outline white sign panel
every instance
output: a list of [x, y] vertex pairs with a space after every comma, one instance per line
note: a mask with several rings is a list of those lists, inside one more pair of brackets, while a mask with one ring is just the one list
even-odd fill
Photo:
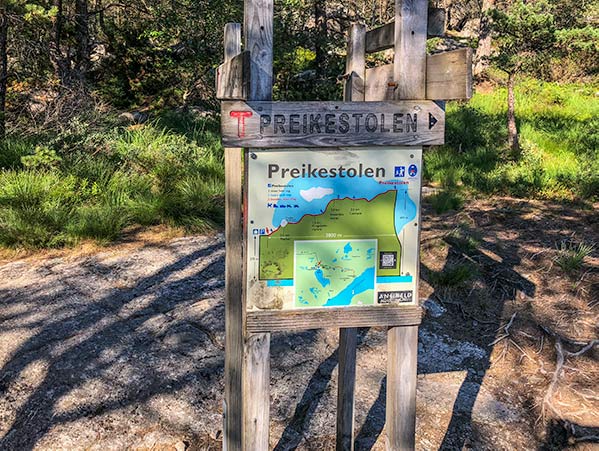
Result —
[[247, 281], [248, 309], [296, 309], [409, 303], [417, 303], [417, 280], [420, 192], [422, 165], [422, 150], [418, 148], [383, 148], [372, 149], [313, 150], [297, 149], [273, 150], [251, 150], [248, 165]]

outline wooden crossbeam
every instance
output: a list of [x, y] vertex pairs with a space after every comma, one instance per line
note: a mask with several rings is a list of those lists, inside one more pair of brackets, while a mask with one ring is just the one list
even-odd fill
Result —
[[[387, 24], [373, 29], [366, 33], [366, 53], [371, 53], [388, 49], [394, 47], [394, 36], [395, 22], [391, 22]], [[445, 35], [445, 10], [441, 8], [429, 8], [428, 13], [428, 22], [427, 37], [440, 37]]]
[[[446, 100], [469, 99], [472, 95], [472, 49], [468, 48], [455, 50], [426, 56], [426, 75], [425, 96], [426, 100]], [[366, 78], [365, 97], [366, 101], [379, 101], [392, 99], [396, 85], [393, 73], [393, 63], [366, 70]]]
[[320, 308], [312, 309], [275, 311], [271, 310], [251, 311], [247, 312], [247, 330], [252, 333], [282, 331], [301, 330], [329, 327], [359, 327], [382, 326], [410, 326], [420, 324], [422, 316], [422, 309], [415, 305], [377, 305], [375, 306]]

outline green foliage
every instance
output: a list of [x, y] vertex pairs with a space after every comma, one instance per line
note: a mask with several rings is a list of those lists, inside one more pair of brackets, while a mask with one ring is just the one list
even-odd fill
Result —
[[555, 40], [555, 22], [548, 3], [543, 0], [532, 2], [527, 2], [523, 0], [517, 0], [505, 10], [495, 9], [491, 10], [493, 35], [495, 39], [496, 52], [493, 56], [492, 61], [496, 67], [509, 73], [515, 73], [523, 71], [534, 71], [543, 63], [547, 61], [549, 48], [551, 49]]
[[431, 285], [436, 288], [444, 287], [445, 288], [454, 288], [463, 287], [472, 278], [477, 274], [476, 268], [469, 264], [459, 264], [454, 266], [446, 267], [441, 271], [429, 271], [428, 280]]
[[46, 170], [58, 167], [62, 159], [56, 152], [56, 151], [45, 146], [36, 146], [33, 155], [21, 156], [21, 164], [26, 168], [34, 170]]
[[454, 190], [445, 190], [438, 193], [432, 195], [427, 198], [428, 201], [431, 205], [436, 213], [439, 214], [454, 210], [459, 210], [463, 206], [464, 200], [461, 194]]
[[516, 91], [516, 112], [520, 122], [522, 154], [512, 160], [506, 154], [503, 143], [506, 135], [504, 98], [506, 94], [505, 89], [500, 89], [488, 94], [475, 94], [468, 104], [452, 102], [447, 105], [447, 116], [446, 145], [433, 148], [425, 153], [425, 179], [448, 190], [470, 190], [484, 193], [565, 200], [579, 199], [593, 201], [599, 197], [599, 99], [595, 95], [597, 87], [590, 85], [561, 85], [528, 79], [522, 81]]
[[569, 241], [562, 241], [558, 248], [558, 253], [554, 260], [555, 263], [564, 271], [571, 274], [579, 271], [582, 267], [585, 257], [591, 255], [595, 248], [593, 245], [582, 243], [576, 244]]
[[[62, 140], [54, 136], [53, 143], [63, 143], [56, 151], [45, 146], [22, 142], [9, 138], [4, 146], [13, 150], [11, 156], [5, 156], [7, 166], [21, 170], [8, 169], [0, 171], [0, 245], [37, 248], [61, 246], [74, 243], [81, 239], [93, 239], [103, 242], [117, 238], [123, 229], [131, 225], [148, 225], [162, 223], [185, 227], [191, 230], [203, 230], [222, 223], [224, 218], [224, 182], [223, 153], [213, 122], [194, 119], [189, 115], [170, 114], [153, 123], [115, 130], [95, 138], [101, 143], [100, 152], [87, 150], [88, 144], [72, 138], [90, 127], [84, 123], [73, 125], [77, 131], [65, 129]], [[33, 149], [35, 153], [22, 156]]]

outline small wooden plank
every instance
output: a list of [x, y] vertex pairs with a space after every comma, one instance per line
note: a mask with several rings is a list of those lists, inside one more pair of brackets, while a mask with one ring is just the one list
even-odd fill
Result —
[[273, 77], [272, 73], [273, 59], [273, 0], [244, 0], [244, 19], [245, 49], [250, 51], [251, 59], [251, 73], [249, 99], [254, 100], [270, 100], [272, 97], [272, 89]]
[[247, 331], [254, 333], [313, 329], [329, 327], [337, 328], [342, 327], [400, 326], [420, 325], [422, 315], [420, 306], [410, 305], [375, 305], [373, 306], [316, 308], [293, 310], [263, 310], [247, 312]]
[[[366, 34], [366, 53], [372, 53], [385, 50], [394, 47], [395, 23], [391, 22], [382, 26], [369, 30]], [[445, 9], [441, 8], [429, 8], [428, 13], [428, 20], [427, 37], [441, 37], [445, 35]]]
[[468, 99], [472, 96], [472, 48], [464, 48], [452, 51], [444, 52], [427, 56], [427, 63], [426, 98], [437, 100]]
[[[246, 309], [243, 294], [243, 268], [236, 263], [243, 256], [242, 193], [242, 148], [227, 148], [225, 152], [225, 246], [226, 253], [225, 280], [225, 387], [223, 413], [223, 449], [227, 451], [242, 451], [243, 419], [242, 374], [244, 346], [244, 325]], [[224, 30], [224, 58], [227, 63], [241, 52], [241, 24], [227, 23]]]
[[[450, 100], [469, 99], [472, 95], [472, 51], [470, 47], [426, 56], [427, 73], [426, 77], [426, 100]], [[393, 63], [366, 69], [365, 101], [380, 101], [392, 99], [397, 84], [394, 80], [393, 72], [394, 68]]]
[[344, 87], [344, 101], [364, 101], [364, 83], [366, 63], [365, 62], [365, 39], [366, 27], [361, 24], [353, 24], [350, 28], [348, 44], [348, 50], [346, 62], [346, 74], [349, 74]]
[[404, 100], [425, 98], [426, 90], [426, 54], [427, 22], [428, 0], [395, 0], [395, 14], [394, 79], [398, 84], [395, 94], [395, 98]]
[[418, 341], [418, 326], [411, 326], [407, 327], [393, 327], [388, 330], [388, 355], [386, 397], [386, 418], [385, 435], [386, 449], [390, 451], [411, 451], [415, 449], [416, 390], [417, 375], [416, 377]]
[[216, 78], [217, 88], [216, 98], [220, 100], [245, 100], [248, 98], [250, 83], [250, 53], [246, 51], [237, 55], [217, 68]]
[[246, 372], [244, 391], [246, 398], [244, 441], [244, 450], [248, 451], [253, 450], [260, 451], [269, 449], [269, 418], [270, 396], [270, 333], [258, 333], [248, 335], [246, 346], [245, 372]]
[[390, 145], [426, 145], [443, 144], [444, 136], [445, 114], [434, 102], [426, 100], [416, 101], [359, 102], [243, 102], [226, 101], [221, 103], [221, 133], [224, 146], [265, 148], [274, 147], [322, 147]]

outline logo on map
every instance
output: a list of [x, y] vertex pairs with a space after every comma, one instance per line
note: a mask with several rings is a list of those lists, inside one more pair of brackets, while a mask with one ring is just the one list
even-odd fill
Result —
[[415, 164], [411, 164], [408, 168], [408, 175], [411, 177], [415, 177], [417, 174], [418, 170], [416, 165]]
[[394, 176], [397, 177], [405, 177], [405, 166], [395, 166], [394, 171]]
[[412, 302], [413, 298], [413, 292], [410, 290], [406, 291], [393, 291], [377, 292], [377, 300], [379, 304], [399, 303]]

